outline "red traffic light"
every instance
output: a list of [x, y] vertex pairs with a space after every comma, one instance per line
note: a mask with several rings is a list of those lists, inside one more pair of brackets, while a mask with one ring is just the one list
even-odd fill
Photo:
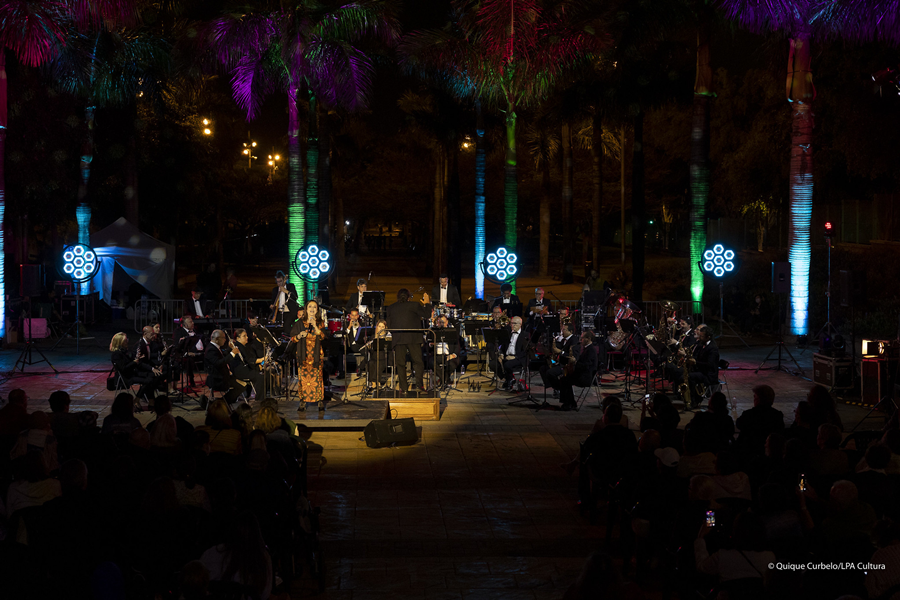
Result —
[[829, 238], [834, 237], [834, 233], [833, 226], [831, 222], [826, 222], [825, 225], [824, 233], [825, 237]]

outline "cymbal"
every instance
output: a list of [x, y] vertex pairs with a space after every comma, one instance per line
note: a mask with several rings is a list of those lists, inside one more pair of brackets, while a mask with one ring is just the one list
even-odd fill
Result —
[[664, 300], [660, 303], [662, 307], [666, 312], [673, 312], [677, 310], [677, 305], [672, 301], [668, 300]]

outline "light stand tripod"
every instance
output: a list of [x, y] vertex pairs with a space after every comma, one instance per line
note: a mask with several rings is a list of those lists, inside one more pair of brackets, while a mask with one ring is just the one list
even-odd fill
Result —
[[[28, 324], [28, 335], [26, 339], [25, 347], [17, 360], [11, 373], [14, 376], [17, 370], [24, 374], [26, 365], [31, 366], [42, 362], [46, 362], [54, 372], [58, 374], [58, 371], [40, 349], [35, 344], [32, 337], [32, 324], [30, 307], [26, 314], [26, 320]], [[41, 356], [41, 360], [33, 360], [32, 355], [33, 350]]]
[[[745, 346], [749, 348], [749, 344], [741, 337], [725, 319], [724, 310], [724, 292], [723, 290], [724, 284], [720, 279], [719, 283], [720, 301], [720, 331], [719, 336], [720, 338], [729, 337], [734, 337], [740, 340]], [[724, 328], [727, 327], [731, 331], [731, 335], [724, 334]]]
[[826, 322], [816, 335], [814, 339], [819, 340], [824, 333], [830, 339], [836, 332], [830, 319], [831, 291], [831, 260], [832, 238], [830, 235], [826, 235], [827, 255], [827, 259], [828, 277], [826, 291], [827, 320]]
[[[761, 370], [779, 370], [792, 375], [798, 375], [782, 364], [783, 358], [783, 353], [786, 353], [790, 359], [795, 365], [800, 374], [805, 373], [784, 343], [783, 337], [784, 317], [782, 310], [782, 303], [779, 301], [779, 337], [774, 346], [760, 364], [755, 371], [756, 374]], [[778, 351], [777, 364], [775, 367], [763, 367], [764, 364], [769, 361], [771, 356], [776, 350]]]
[[73, 329], [75, 330], [74, 335], [76, 342], [76, 355], [80, 355], [80, 327], [83, 323], [80, 319], [80, 293], [75, 293], [75, 320], [50, 349], [52, 351], [68, 336], [70, 335]]

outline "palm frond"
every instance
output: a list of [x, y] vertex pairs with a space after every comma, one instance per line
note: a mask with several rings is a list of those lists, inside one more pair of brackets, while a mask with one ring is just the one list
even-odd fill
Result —
[[900, 44], [900, 0], [821, 0], [816, 5], [813, 22], [819, 24], [829, 24], [832, 30], [839, 32], [841, 36], [858, 42], [865, 42], [879, 40], [894, 45]]
[[396, 15], [397, 9], [393, 2], [358, 1], [344, 5], [324, 16], [316, 24], [313, 34], [320, 37], [332, 40], [336, 39], [354, 41], [366, 38], [377, 39], [388, 45], [393, 45], [399, 37], [400, 25]]
[[139, 24], [138, 0], [64, 0], [67, 6], [68, 12], [74, 20], [78, 28], [84, 30], [113, 29], [117, 27], [130, 27]]
[[255, 119], [265, 97], [279, 87], [276, 83], [281, 82], [276, 69], [272, 67], [275, 58], [272, 51], [267, 53], [246, 56], [236, 64], [232, 70], [232, 91], [236, 102], [247, 114], [249, 120]]
[[[611, 131], [607, 129], [603, 129], [601, 135], [602, 155], [619, 161], [621, 154], [621, 149], [620, 138], [618, 133]], [[591, 150], [593, 143], [593, 124], [589, 121], [576, 128], [574, 137], [575, 143], [580, 149], [587, 150]]]
[[367, 106], [367, 97], [372, 85], [374, 67], [371, 60], [364, 53], [347, 42], [326, 42], [322, 40], [317, 40], [308, 47], [305, 62], [312, 67], [307, 80], [316, 95], [324, 98], [334, 106], [341, 106], [351, 110], [361, 110]]
[[548, 126], [550, 124], [545, 122], [541, 123], [529, 122], [525, 127], [523, 132], [521, 138], [528, 153], [535, 162], [535, 166], [539, 168], [544, 161], [553, 161], [557, 155], [560, 145], [560, 137], [557, 128]]
[[63, 25], [66, 13], [64, 3], [52, 0], [10, 0], [0, 5], [0, 42], [3, 46], [12, 50], [19, 60], [29, 66], [36, 66], [46, 63], [58, 53], [64, 41], [65, 29]]

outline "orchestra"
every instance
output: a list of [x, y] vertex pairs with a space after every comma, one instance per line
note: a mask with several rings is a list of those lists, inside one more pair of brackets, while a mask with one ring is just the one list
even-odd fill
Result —
[[[193, 394], [199, 385], [206, 395], [222, 394], [227, 402], [296, 395], [303, 405], [315, 403], [322, 409], [330, 396], [329, 376], [339, 372], [349, 386], [353, 378], [344, 377], [345, 371], [365, 380], [366, 394], [378, 391], [406, 394], [414, 382], [416, 392], [449, 392], [457, 374], [474, 358], [481, 365], [477, 374], [492, 377], [498, 390], [517, 392], [524, 389], [515, 378], [539, 374], [545, 389], [561, 402], [560, 411], [574, 408], [573, 386], [590, 386], [594, 373], [606, 373], [608, 352], [622, 353], [626, 383], [638, 369], [657, 379], [654, 386], [668, 382], [688, 407], [696, 405], [718, 381], [719, 352], [708, 326], [693, 327], [691, 315], [679, 314], [676, 303], [660, 301], [661, 315], [656, 326], [649, 324], [640, 306], [606, 285], [603, 291], [585, 290], [581, 302], [569, 304], [547, 301], [543, 287], [534, 288], [534, 297], [524, 305], [506, 282], [497, 297], [462, 304], [459, 289], [442, 273], [428, 295], [401, 289], [394, 304], [383, 307], [383, 292], [369, 291], [369, 279], [360, 278], [346, 304], [339, 308], [322, 303], [319, 297], [300, 306], [297, 290], [282, 271], [277, 271], [266, 318], [249, 311], [246, 319], [216, 319], [215, 310], [195, 290], [175, 328], [170, 343], [160, 337], [160, 324], [145, 327], [131, 354], [118, 343], [114, 361], [149, 396], [164, 389], [170, 394]], [[649, 357], [645, 367], [631, 364], [644, 353]], [[407, 375], [407, 363], [411, 365], [413, 383]], [[196, 318], [203, 323], [204, 330], [197, 329]]]

